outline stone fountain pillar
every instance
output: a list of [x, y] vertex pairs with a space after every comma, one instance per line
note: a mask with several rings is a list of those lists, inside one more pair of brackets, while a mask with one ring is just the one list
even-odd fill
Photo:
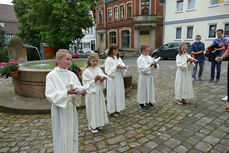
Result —
[[21, 38], [17, 37], [13, 37], [10, 41], [8, 47], [8, 53], [9, 59], [14, 59], [18, 61], [20, 63], [26, 63], [27, 61], [27, 56], [26, 49], [27, 48], [23, 47], [23, 42]]

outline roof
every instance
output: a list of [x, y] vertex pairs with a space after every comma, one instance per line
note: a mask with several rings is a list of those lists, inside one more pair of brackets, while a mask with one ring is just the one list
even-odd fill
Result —
[[0, 4], [0, 21], [16, 22], [18, 22], [18, 21], [15, 14], [14, 10], [13, 5]]
[[4, 28], [3, 28], [6, 32], [6, 34], [16, 34], [14, 33], [18, 32], [17, 25], [18, 27], [18, 21], [16, 17], [13, 5], [0, 4], [0, 23], [4, 23]]

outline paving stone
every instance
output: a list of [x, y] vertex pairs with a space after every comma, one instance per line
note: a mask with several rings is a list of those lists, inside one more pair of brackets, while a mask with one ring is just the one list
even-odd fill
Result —
[[159, 144], [152, 142], [154, 141], [149, 141], [151, 142], [146, 143], [144, 146], [150, 149], [153, 149], [157, 147], [158, 145]]
[[122, 136], [118, 136], [114, 138], [112, 138], [107, 140], [108, 144], [114, 144], [122, 141], [125, 140], [125, 137], [121, 135]]
[[213, 136], [207, 136], [207, 137], [203, 139], [203, 141], [209, 144], [215, 145], [216, 144], [220, 141], [220, 139], [216, 138]]
[[174, 150], [175, 152], [180, 153], [184, 153], [188, 152], [188, 148], [185, 147], [181, 145], [177, 146]]
[[206, 152], [211, 151], [209, 150], [213, 147], [211, 145], [203, 142], [199, 142], [195, 147], [197, 149], [201, 151]]
[[181, 142], [179, 140], [172, 138], [171, 138], [164, 143], [164, 144], [170, 148], [172, 148], [172, 149], [179, 145]]

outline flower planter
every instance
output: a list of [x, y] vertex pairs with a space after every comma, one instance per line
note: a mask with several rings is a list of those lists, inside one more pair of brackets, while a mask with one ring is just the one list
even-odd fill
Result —
[[10, 75], [13, 79], [17, 79], [19, 75], [19, 72], [17, 71], [13, 72], [11, 72]]

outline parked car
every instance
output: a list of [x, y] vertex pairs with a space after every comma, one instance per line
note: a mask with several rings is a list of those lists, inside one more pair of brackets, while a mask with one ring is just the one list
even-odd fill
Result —
[[[100, 54], [99, 55], [100, 58], [105, 59], [107, 57], [109, 49], [105, 49], [107, 50], [103, 50], [105, 51]], [[121, 49], [119, 49], [119, 55], [122, 59], [124, 56], [124, 51]]]
[[80, 58], [86, 58], [87, 57], [86, 54], [87, 53], [85, 53], [81, 50], [76, 53], [78, 53]]
[[89, 54], [93, 53], [93, 51], [86, 51], [85, 53], [88, 58]]
[[[152, 56], [153, 57], [158, 58], [156, 57], [160, 57], [164, 59], [172, 58], [176, 58], [176, 56], [178, 53], [178, 52], [181, 42], [171, 42], [173, 43], [168, 43], [163, 45], [159, 48], [153, 51]], [[191, 44], [187, 43], [189, 47], [191, 46], [189, 45]]]

